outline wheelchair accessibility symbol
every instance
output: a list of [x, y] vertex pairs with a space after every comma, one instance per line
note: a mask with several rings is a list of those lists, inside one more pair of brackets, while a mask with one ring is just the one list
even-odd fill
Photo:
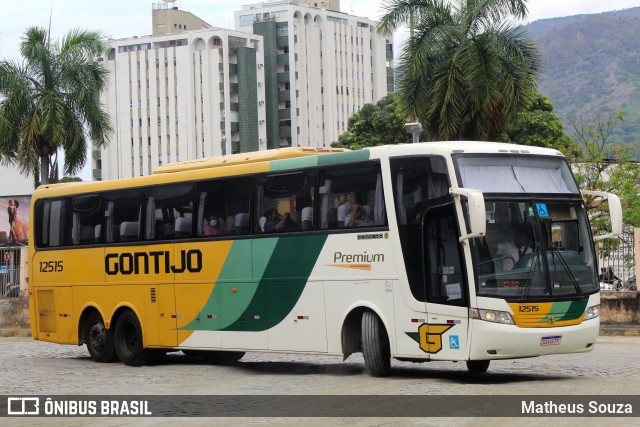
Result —
[[449, 337], [450, 345], [450, 349], [458, 349], [460, 348], [459, 343], [459, 337], [456, 335], [452, 335], [450, 336]]
[[548, 217], [549, 215], [546, 205], [546, 203], [538, 203], [537, 202], [536, 207], [538, 214], [539, 217]]

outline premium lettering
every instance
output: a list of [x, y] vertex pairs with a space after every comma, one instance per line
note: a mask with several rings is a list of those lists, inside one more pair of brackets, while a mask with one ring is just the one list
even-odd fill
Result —
[[341, 252], [334, 252], [334, 262], [349, 263], [365, 263], [384, 262], [384, 254], [369, 254], [365, 251], [364, 253], [360, 254], [344, 254]]
[[120, 274], [124, 275], [139, 274], [181, 273], [185, 272], [196, 273], [201, 271], [202, 267], [202, 254], [200, 250], [196, 249], [190, 250], [181, 250], [177, 260], [172, 259], [171, 251], [162, 251], [123, 253], [119, 254], [115, 253], [110, 253], [105, 256], [105, 271], [107, 275], [115, 275]]

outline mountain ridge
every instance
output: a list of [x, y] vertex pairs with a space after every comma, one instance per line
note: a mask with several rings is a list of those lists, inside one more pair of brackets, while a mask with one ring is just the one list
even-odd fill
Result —
[[571, 136], [573, 132], [571, 120], [594, 123], [597, 115], [605, 115], [623, 110], [626, 115], [624, 121], [617, 125], [610, 139], [611, 143], [629, 144], [640, 140], [640, 7], [594, 14], [587, 14], [539, 20], [523, 26], [540, 49], [543, 67], [539, 77], [539, 93], [550, 97], [556, 113], [564, 122], [566, 132]]

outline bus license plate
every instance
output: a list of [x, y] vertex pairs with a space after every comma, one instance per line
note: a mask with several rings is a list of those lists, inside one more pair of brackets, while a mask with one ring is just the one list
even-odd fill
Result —
[[550, 336], [546, 337], [542, 337], [540, 343], [541, 346], [555, 345], [559, 345], [561, 342], [561, 336]]

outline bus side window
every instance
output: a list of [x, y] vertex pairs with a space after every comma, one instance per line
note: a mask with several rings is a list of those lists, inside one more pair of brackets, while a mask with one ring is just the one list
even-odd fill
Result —
[[[316, 176], [315, 171], [295, 172], [275, 174], [261, 177], [256, 180], [256, 205], [254, 211], [254, 232], [261, 233], [308, 231], [313, 229], [313, 217], [316, 182]], [[281, 225], [277, 225], [281, 217], [286, 221]]]
[[250, 228], [250, 208], [252, 179], [248, 177], [224, 178], [200, 182], [197, 187], [198, 203], [195, 219], [196, 223], [196, 232], [198, 237], [208, 237], [249, 234]]
[[98, 195], [91, 195], [87, 196], [76, 196], [71, 199], [72, 210], [71, 217], [71, 236], [70, 243], [73, 245], [81, 245], [101, 243], [101, 225], [103, 217], [102, 197]]
[[[127, 189], [105, 193], [104, 197], [105, 205], [104, 213], [105, 223], [105, 240], [107, 243], [123, 241], [137, 241], [141, 238], [140, 227], [142, 216], [143, 193], [141, 189]], [[124, 231], [124, 235], [121, 235]]]
[[334, 229], [372, 227], [385, 226], [387, 222], [382, 185], [382, 181], [379, 163], [366, 163], [345, 168], [341, 167], [330, 167], [320, 171], [319, 187], [320, 229]]
[[35, 243], [37, 247], [59, 247], [65, 244], [64, 238], [66, 234], [65, 222], [67, 207], [67, 200], [63, 199], [56, 200], [38, 201], [35, 207]]
[[171, 239], [188, 238], [193, 235], [193, 226], [192, 219], [195, 202], [195, 186], [192, 184], [180, 184], [178, 185], [167, 185], [148, 188], [145, 191], [146, 200], [145, 207], [145, 239], [150, 240], [164, 240]]

